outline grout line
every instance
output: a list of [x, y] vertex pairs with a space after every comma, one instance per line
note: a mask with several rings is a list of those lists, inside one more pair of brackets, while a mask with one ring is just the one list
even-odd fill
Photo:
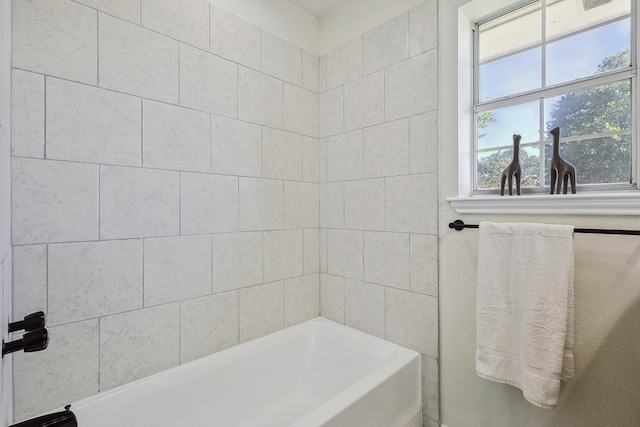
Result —
[[48, 317], [49, 314], [49, 246], [47, 243], [45, 246], [45, 312]]
[[98, 365], [97, 369], [98, 391], [99, 393], [101, 390], [101, 358], [102, 360], [101, 353], [101, 323], [102, 318], [98, 318], [97, 321], [97, 347]]
[[[46, 120], [47, 114], [47, 81], [48, 79], [46, 75], [43, 75], [43, 104], [44, 102], [43, 109], [43, 159], [47, 160], [47, 118]], [[12, 153], [12, 157], [14, 157], [13, 155]]]
[[[310, 135], [294, 131], [272, 126], [268, 124], [261, 123], [243, 119], [236, 116], [231, 116], [200, 109], [187, 105], [182, 105], [178, 102], [170, 102], [163, 99], [153, 98], [146, 96], [140, 95], [111, 88], [98, 86], [84, 82], [78, 81], [63, 77], [46, 74], [27, 69], [13, 66], [12, 70], [20, 71], [41, 76], [46, 79], [49, 78], [63, 81], [81, 85], [96, 89], [124, 95], [150, 101], [172, 106], [186, 109], [192, 111], [204, 113], [235, 120], [245, 123], [259, 126], [305, 137], [316, 139], [321, 139], [316, 135]], [[258, 71], [250, 69], [265, 76], [269, 76]], [[336, 136], [345, 132], [341, 132], [329, 136]], [[424, 112], [437, 111], [438, 108]], [[366, 126], [371, 127], [379, 124]], [[401, 118], [394, 120], [400, 120]], [[238, 97], [238, 88], [237, 95]]]
[[176, 56], [177, 62], [177, 105], [181, 105], [180, 88], [180, 46], [181, 42], [177, 42], [177, 58]]
[[140, 131], [141, 129], [140, 136], [140, 164], [143, 169], [144, 167], [144, 107], [145, 101], [142, 97], [141, 99], [140, 106]]
[[235, 291], [237, 298], [237, 339], [236, 344], [240, 344], [240, 319], [241, 315], [240, 294], [240, 289], [236, 289]]
[[100, 45], [99, 41], [100, 31], [100, 14], [98, 10], [96, 10], [96, 86], [100, 87], [100, 65], [99, 61], [100, 55]]
[[210, 235], [210, 263], [211, 261], [210, 268], [210, 273], [211, 277], [210, 284], [210, 295], [214, 295], [214, 265], [213, 261], [214, 253], [214, 242], [213, 235]]
[[142, 238], [142, 250], [142, 305], [141, 309], [145, 309], [145, 257], [145, 253], [146, 239]]
[[98, 171], [97, 182], [97, 196], [98, 205], [97, 209], [98, 219], [97, 225], [98, 227], [97, 240], [100, 241], [101, 239], [101, 219], [102, 221], [101, 214], [101, 181], [102, 169], [102, 165], [98, 164], [97, 173]]

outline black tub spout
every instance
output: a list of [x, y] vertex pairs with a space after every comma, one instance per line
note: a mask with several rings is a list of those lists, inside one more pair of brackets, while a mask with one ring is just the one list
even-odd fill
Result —
[[12, 425], [8, 427], [77, 427], [78, 425], [77, 420], [74, 413], [69, 409], [71, 405], [67, 405], [64, 411], [48, 414]]

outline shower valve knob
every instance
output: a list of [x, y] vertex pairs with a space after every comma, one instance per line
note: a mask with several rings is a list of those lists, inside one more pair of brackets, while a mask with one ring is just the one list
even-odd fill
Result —
[[44, 312], [39, 311], [28, 315], [24, 317], [23, 321], [18, 321], [9, 323], [9, 333], [19, 331], [24, 329], [27, 332], [35, 330], [40, 328], [44, 328], [46, 323], [45, 316]]
[[28, 332], [23, 335], [23, 338], [9, 342], [3, 344], [2, 354], [4, 355], [10, 353], [21, 350], [25, 352], [34, 352], [43, 350], [47, 348], [49, 340], [48, 337], [48, 331], [44, 328], [41, 328]]

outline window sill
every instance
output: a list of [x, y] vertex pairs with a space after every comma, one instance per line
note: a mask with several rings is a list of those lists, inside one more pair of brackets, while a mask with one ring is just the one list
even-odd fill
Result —
[[527, 215], [531, 214], [550, 215], [562, 214], [571, 215], [640, 215], [640, 191], [570, 194], [566, 195], [535, 194], [516, 196], [501, 196], [497, 195], [464, 197], [454, 197], [446, 199], [459, 214], [520, 214]]

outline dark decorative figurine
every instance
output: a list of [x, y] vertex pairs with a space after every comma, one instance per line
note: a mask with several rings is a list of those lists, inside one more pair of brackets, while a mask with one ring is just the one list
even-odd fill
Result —
[[554, 194], [554, 188], [557, 180], [557, 185], [556, 194], [560, 194], [562, 188], [563, 194], [567, 194], [569, 178], [571, 181], [571, 189], [572, 194], [576, 194], [576, 170], [574, 166], [561, 158], [559, 151], [559, 140], [560, 128], [556, 127], [549, 132], [553, 135], [553, 155], [551, 161], [551, 165], [550, 194]]
[[504, 170], [501, 177], [501, 196], [504, 196], [505, 181], [508, 181], [509, 195], [513, 195], [512, 187], [513, 187], [512, 179], [515, 178], [516, 184], [517, 195], [520, 195], [521, 181], [521, 166], [519, 162], [519, 149], [521, 137], [522, 136], [513, 134], [513, 160]]

